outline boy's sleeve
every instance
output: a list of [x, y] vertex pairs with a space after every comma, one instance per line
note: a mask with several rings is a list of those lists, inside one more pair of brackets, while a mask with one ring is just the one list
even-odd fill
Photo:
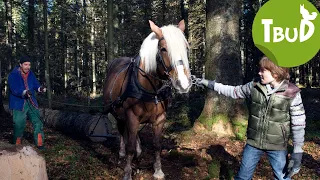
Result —
[[242, 98], [247, 98], [249, 97], [251, 93], [251, 89], [253, 88], [253, 82], [250, 82], [244, 85], [234, 86], [226, 85], [219, 83], [215, 82], [214, 87], [214, 91], [219, 92], [217, 93], [222, 94], [224, 95], [235, 99]]
[[297, 93], [294, 99], [291, 104], [290, 108], [291, 122], [291, 130], [292, 128], [293, 139], [294, 153], [302, 153], [303, 151], [302, 146], [303, 148], [304, 143], [305, 127], [306, 123], [306, 119], [304, 107], [302, 101], [301, 94], [299, 93]]

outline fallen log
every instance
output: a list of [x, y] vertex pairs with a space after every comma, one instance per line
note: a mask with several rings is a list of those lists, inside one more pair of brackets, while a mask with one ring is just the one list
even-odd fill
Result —
[[31, 146], [16, 146], [8, 143], [0, 142], [0, 179], [8, 180], [23, 179], [46, 180], [48, 179], [46, 168], [46, 163], [43, 157], [38, 154]]
[[[41, 108], [40, 109], [40, 118], [43, 122], [46, 127], [52, 128], [62, 132], [80, 137], [88, 137], [91, 141], [96, 142], [100, 142], [105, 141], [107, 137], [115, 137], [116, 130], [116, 125], [115, 121], [111, 115], [105, 115], [99, 114], [93, 115], [86, 113], [71, 112]], [[6, 111], [10, 111], [6, 104], [4, 107]]]

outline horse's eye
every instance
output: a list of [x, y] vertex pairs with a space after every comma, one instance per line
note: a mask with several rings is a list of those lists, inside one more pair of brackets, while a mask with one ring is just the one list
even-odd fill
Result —
[[161, 52], [165, 51], [166, 52], [167, 51], [166, 48], [161, 48], [160, 50]]

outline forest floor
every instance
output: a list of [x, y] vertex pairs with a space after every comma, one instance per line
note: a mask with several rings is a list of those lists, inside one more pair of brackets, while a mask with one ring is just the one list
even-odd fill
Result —
[[[183, 127], [181, 123], [176, 123], [169, 121], [165, 127], [162, 143], [163, 149], [161, 153], [162, 161], [162, 169], [166, 176], [166, 180], [181, 180], [226, 179], [232, 179], [238, 170], [242, 152], [245, 142], [240, 140], [225, 138], [218, 138], [213, 135], [207, 134], [195, 133], [190, 129]], [[58, 132], [52, 129], [45, 128], [46, 144], [46, 149], [38, 152], [45, 157], [49, 179], [121, 179], [125, 160], [118, 158], [119, 142], [117, 138], [109, 138], [105, 141], [101, 143], [94, 143], [86, 139], [82, 139]], [[314, 90], [302, 90], [307, 117], [306, 139], [304, 149], [302, 167], [300, 173], [292, 178], [295, 179], [320, 179], [320, 89]], [[146, 125], [140, 132], [142, 147], [142, 153], [140, 157], [134, 159], [134, 171], [133, 180], [152, 179], [154, 153], [152, 145], [152, 135], [150, 126]], [[273, 179], [272, 170], [269, 164], [267, 157], [263, 156], [256, 169], [253, 179]], [[2, 116], [0, 122], [0, 141], [10, 142], [12, 137], [12, 117], [8, 116]], [[32, 126], [28, 122], [26, 130], [24, 144], [33, 146]]]

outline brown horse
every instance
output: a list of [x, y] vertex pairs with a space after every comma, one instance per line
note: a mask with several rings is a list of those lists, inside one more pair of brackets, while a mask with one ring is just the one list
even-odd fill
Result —
[[152, 125], [154, 138], [153, 142], [156, 150], [154, 168], [155, 172], [153, 176], [158, 179], [164, 178], [164, 174], [161, 169], [161, 163], [160, 154], [161, 148], [160, 139], [163, 127], [166, 117], [166, 111], [172, 87], [176, 89], [178, 93], [187, 93], [192, 85], [188, 59], [188, 51], [189, 45], [183, 33], [185, 26], [183, 19], [177, 26], [169, 25], [160, 28], [151, 21], [149, 22], [152, 32], [143, 42], [141, 46], [139, 56], [134, 58], [124, 57], [113, 60], [108, 66], [107, 75], [104, 86], [104, 93], [105, 113], [111, 113], [117, 120], [117, 124], [120, 135], [120, 147], [119, 156], [123, 157], [127, 154], [127, 161], [124, 170], [125, 174], [123, 179], [131, 179], [132, 169], [131, 164], [135, 151], [138, 157], [141, 154], [140, 141], [138, 134], [139, 127], [141, 123], [151, 123]]

